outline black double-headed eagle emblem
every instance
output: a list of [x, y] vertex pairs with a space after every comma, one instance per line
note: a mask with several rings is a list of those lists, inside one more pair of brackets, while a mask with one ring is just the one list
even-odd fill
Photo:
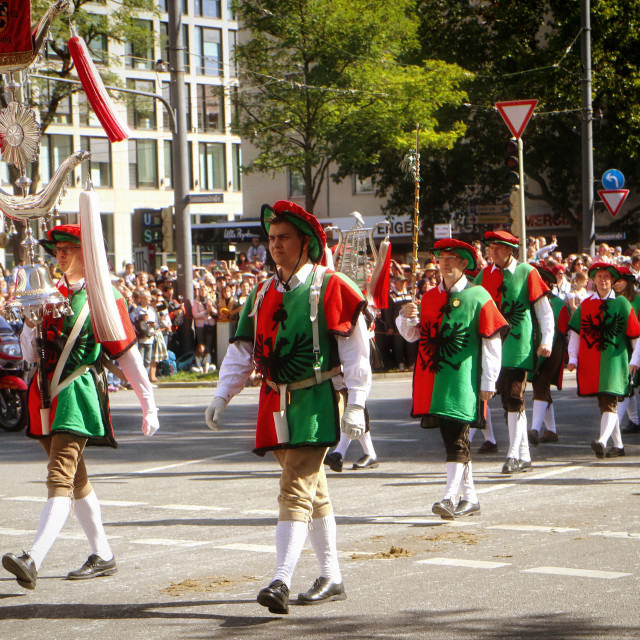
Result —
[[259, 333], [257, 334], [254, 355], [257, 371], [266, 378], [276, 383], [282, 383], [297, 380], [303, 378], [305, 373], [314, 362], [312, 337], [296, 334], [291, 343], [287, 337], [282, 337], [276, 340], [275, 347], [273, 343], [274, 337], [269, 335], [266, 339]]
[[623, 331], [626, 324], [625, 320], [619, 312], [612, 315], [608, 314], [608, 304], [606, 301], [601, 304], [601, 317], [595, 316], [587, 315], [581, 319], [581, 335], [589, 348], [595, 348], [599, 353], [610, 347], [615, 345], [615, 337]]
[[443, 322], [439, 327], [437, 322], [428, 321], [421, 326], [420, 333], [419, 351], [421, 356], [423, 370], [428, 369], [430, 373], [435, 374], [440, 373], [445, 365], [457, 370], [460, 368], [460, 363], [455, 363], [451, 360], [468, 344], [470, 332], [469, 328], [457, 322], [450, 325]]
[[510, 335], [518, 341], [521, 337], [521, 333], [514, 333], [513, 329], [519, 326], [525, 316], [526, 308], [524, 304], [516, 300], [511, 301], [507, 300], [504, 300], [501, 305], [500, 310], [505, 319], [512, 328]]

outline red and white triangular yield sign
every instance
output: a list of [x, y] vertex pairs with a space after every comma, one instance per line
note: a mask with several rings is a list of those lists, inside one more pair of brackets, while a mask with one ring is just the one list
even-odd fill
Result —
[[515, 138], [520, 138], [537, 104], [538, 100], [533, 99], [529, 100], [507, 101], [494, 103]]
[[629, 194], [629, 190], [625, 189], [613, 189], [611, 190], [598, 190], [597, 192], [600, 197], [612, 216], [615, 217]]

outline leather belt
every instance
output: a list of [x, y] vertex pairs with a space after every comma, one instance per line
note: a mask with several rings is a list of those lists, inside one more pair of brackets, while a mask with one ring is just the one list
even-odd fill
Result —
[[341, 366], [337, 366], [321, 373], [319, 382], [315, 375], [308, 378], [283, 385], [279, 385], [271, 380], [265, 380], [266, 384], [277, 393], [280, 393], [280, 389], [285, 386], [288, 392], [305, 388], [308, 388], [332, 378], [341, 373]]

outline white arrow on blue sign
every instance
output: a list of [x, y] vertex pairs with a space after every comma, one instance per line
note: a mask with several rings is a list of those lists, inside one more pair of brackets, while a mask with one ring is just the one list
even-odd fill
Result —
[[622, 189], [625, 183], [625, 179], [623, 174], [619, 170], [615, 169], [608, 169], [603, 175], [601, 179], [602, 184], [604, 189], [611, 190], [618, 189]]

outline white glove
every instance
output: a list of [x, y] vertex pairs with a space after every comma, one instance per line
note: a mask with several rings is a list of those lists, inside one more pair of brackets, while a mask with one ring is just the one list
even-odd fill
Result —
[[351, 439], [357, 439], [363, 436], [366, 430], [366, 426], [364, 408], [354, 404], [348, 404], [344, 412], [341, 423], [341, 431], [347, 435]]
[[157, 410], [150, 410], [145, 413], [143, 418], [142, 427], [142, 431], [145, 436], [152, 436], [158, 429], [160, 425], [159, 424]]
[[214, 398], [205, 412], [205, 420], [208, 427], [216, 432], [222, 429], [217, 425], [220, 418], [228, 403], [221, 397], [214, 397]]

